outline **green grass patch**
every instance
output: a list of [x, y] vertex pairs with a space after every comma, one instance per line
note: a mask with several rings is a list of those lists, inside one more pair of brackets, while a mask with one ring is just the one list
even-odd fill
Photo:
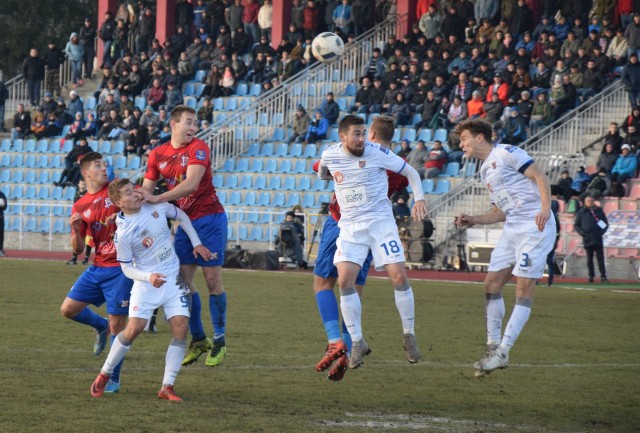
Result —
[[[481, 284], [462, 284], [434, 281], [412, 281], [416, 300], [416, 331], [424, 361], [414, 365], [407, 364], [402, 348], [401, 327], [390, 283], [383, 279], [370, 279], [363, 298], [363, 329], [373, 351], [361, 369], [348, 371], [343, 381], [334, 384], [313, 368], [325, 349], [325, 336], [312, 291], [310, 274], [224, 270], [224, 283], [229, 296], [227, 340], [228, 350], [224, 365], [213, 369], [204, 367], [204, 360], [181, 370], [175, 389], [186, 401], [176, 405], [156, 398], [163, 374], [165, 353], [170, 337], [168, 324], [160, 319], [157, 335], [141, 335], [128, 355], [123, 368], [121, 393], [97, 399], [91, 398], [89, 388], [107, 355], [92, 357], [93, 330], [63, 318], [58, 311], [61, 302], [84, 266], [66, 266], [58, 262], [3, 259], [0, 263], [1, 286], [2, 342], [0, 349], [0, 432], [154, 432], [464, 432], [640, 432], [640, 342], [639, 331], [640, 294], [613, 292], [614, 286], [567, 285], [558, 280], [559, 287], [538, 287], [530, 320], [511, 354], [511, 367], [476, 380], [472, 365], [484, 351], [484, 298]], [[504, 289], [508, 314], [515, 303], [513, 285]], [[207, 298], [203, 296], [203, 310], [207, 333], [211, 333]], [[197, 283], [202, 292], [205, 283], [199, 273]], [[574, 290], [585, 287], [597, 290]]]

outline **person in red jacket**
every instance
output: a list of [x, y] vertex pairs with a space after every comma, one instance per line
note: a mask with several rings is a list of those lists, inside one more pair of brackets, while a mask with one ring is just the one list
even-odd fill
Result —
[[242, 21], [244, 25], [244, 29], [246, 34], [252, 37], [251, 44], [257, 43], [259, 41], [258, 36], [258, 30], [257, 25], [258, 13], [261, 6], [254, 0], [247, 0], [242, 17]]
[[491, 102], [492, 95], [496, 92], [500, 101], [505, 107], [508, 103], [508, 97], [509, 89], [508, 85], [504, 81], [502, 74], [496, 73], [494, 76], [493, 83], [491, 84], [487, 93], [487, 97], [486, 101]]
[[309, 0], [306, 6], [303, 11], [303, 28], [305, 32], [305, 39], [313, 39], [316, 35], [318, 31], [319, 26], [320, 12], [316, 5], [314, 0]]

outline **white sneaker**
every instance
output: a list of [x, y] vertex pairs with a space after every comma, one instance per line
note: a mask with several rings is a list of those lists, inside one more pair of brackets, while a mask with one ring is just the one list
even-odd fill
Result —
[[488, 374], [493, 371], [497, 369], [503, 369], [508, 367], [509, 361], [509, 356], [507, 352], [504, 352], [499, 348], [491, 352], [489, 356], [480, 361], [479, 366], [475, 374], [476, 377], [481, 377]]
[[484, 357], [480, 360], [474, 363], [474, 368], [479, 369], [482, 362], [490, 356], [492, 352], [496, 350], [500, 344], [496, 343], [490, 343], [486, 345]]
[[349, 368], [353, 369], [357, 368], [364, 363], [363, 357], [371, 353], [371, 350], [366, 342], [363, 337], [363, 339], [359, 341], [354, 341], [352, 346], [351, 353], [349, 359]]
[[403, 347], [406, 353], [407, 360], [411, 363], [416, 363], [421, 359], [421, 354], [417, 346], [416, 338], [414, 334], [403, 334]]

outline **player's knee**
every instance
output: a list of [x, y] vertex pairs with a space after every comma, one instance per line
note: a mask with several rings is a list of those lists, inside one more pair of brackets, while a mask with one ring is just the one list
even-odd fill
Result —
[[109, 324], [110, 332], [112, 335], [116, 335], [123, 331], [125, 329], [126, 325], [126, 316], [110, 316], [109, 320]]
[[61, 313], [63, 317], [70, 319], [74, 317], [78, 313], [72, 309], [68, 304], [64, 303], [63, 303], [60, 308]]
[[489, 280], [485, 280], [484, 285], [484, 289], [486, 293], [498, 293], [500, 292], [502, 287], [501, 286], [497, 281]]

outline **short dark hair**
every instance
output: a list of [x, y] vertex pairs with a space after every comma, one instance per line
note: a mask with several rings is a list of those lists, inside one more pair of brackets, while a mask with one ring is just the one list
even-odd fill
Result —
[[86, 153], [80, 162], [80, 169], [81, 171], [87, 168], [94, 161], [99, 160], [103, 158], [103, 154], [96, 152], [88, 152], [90, 153]]
[[395, 121], [391, 116], [381, 115], [376, 117], [372, 122], [370, 128], [374, 130], [381, 141], [385, 144], [390, 143], [393, 137], [395, 130]]
[[361, 117], [350, 114], [346, 114], [340, 121], [338, 125], [338, 131], [345, 134], [352, 125], [365, 125], [365, 120]]
[[492, 131], [492, 127], [490, 123], [486, 121], [477, 119], [471, 119], [460, 122], [455, 129], [455, 132], [460, 135], [463, 131], [468, 130], [472, 136], [476, 136], [482, 134], [486, 141], [491, 141]]
[[186, 112], [196, 115], [196, 110], [193, 108], [189, 107], [185, 105], [178, 105], [171, 111], [170, 116], [171, 120], [175, 121], [177, 123], [180, 121], [183, 113]]

